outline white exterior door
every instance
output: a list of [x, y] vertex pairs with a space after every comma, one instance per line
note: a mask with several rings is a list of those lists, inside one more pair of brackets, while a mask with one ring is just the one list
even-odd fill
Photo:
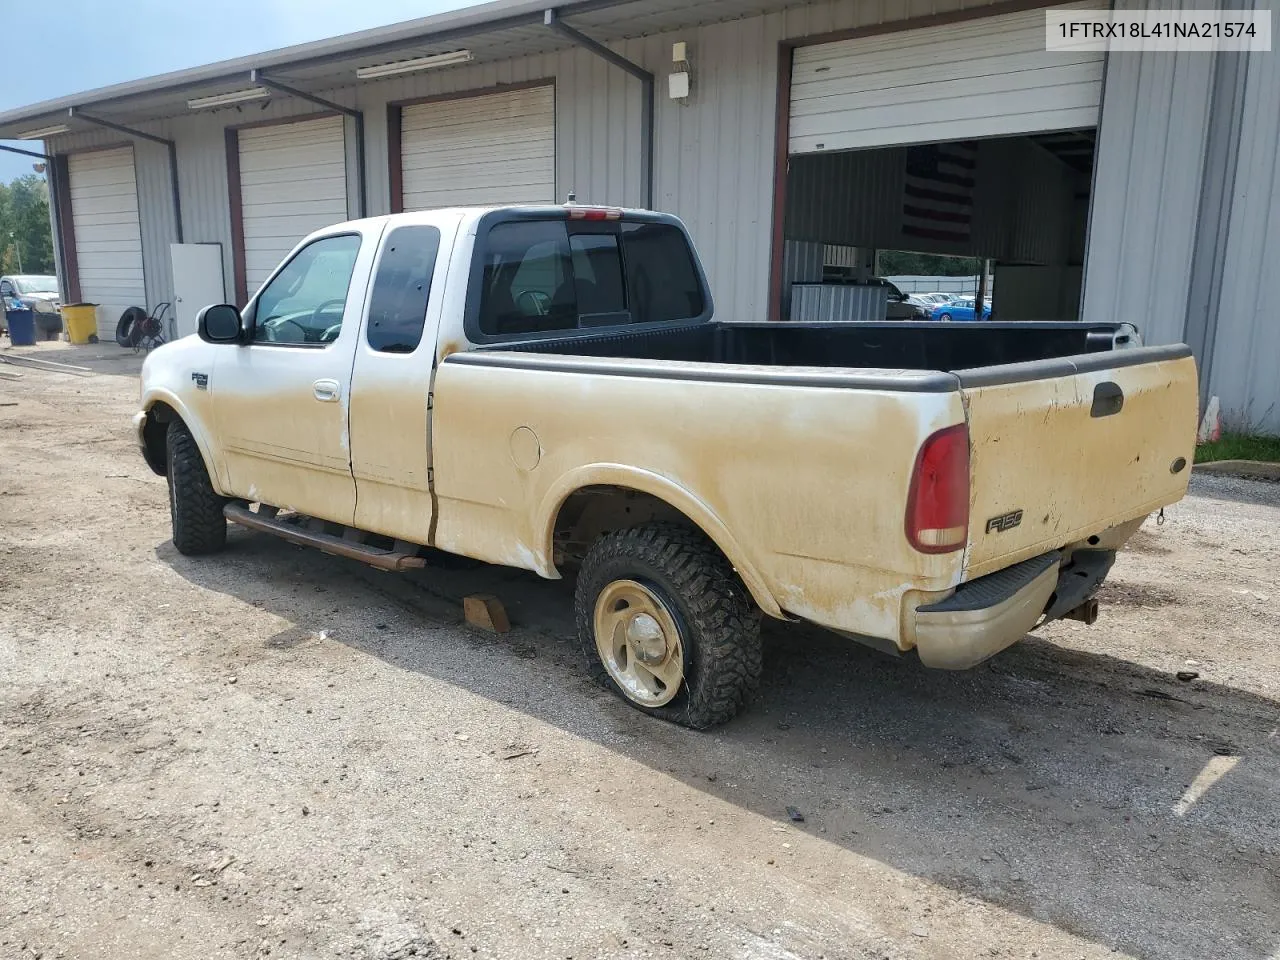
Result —
[[112, 340], [120, 315], [130, 306], [147, 308], [133, 148], [128, 147], [75, 154], [68, 157], [69, 180], [77, 266], [82, 302], [98, 304], [97, 325], [99, 340]]
[[518, 90], [407, 106], [401, 113], [401, 132], [404, 210], [408, 211], [472, 205], [555, 203], [555, 101], [553, 85], [545, 85]]
[[170, 244], [174, 296], [173, 313], [177, 337], [188, 336], [197, 332], [197, 316], [202, 307], [226, 301], [223, 267], [222, 248], [219, 244]]
[[240, 130], [238, 134], [245, 272], [250, 297], [300, 240], [312, 232], [348, 219], [344, 120], [338, 116]]
[[945, 25], [798, 48], [794, 53], [790, 111], [790, 153], [797, 154], [1013, 135], [1097, 126], [1104, 57], [1103, 53], [1045, 51], [1044, 10], [1034, 10]]

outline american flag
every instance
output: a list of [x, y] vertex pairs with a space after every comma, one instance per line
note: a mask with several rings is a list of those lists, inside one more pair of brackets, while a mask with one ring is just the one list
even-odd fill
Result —
[[906, 151], [906, 170], [903, 204], [903, 233], [908, 236], [945, 242], [964, 243], [970, 240], [977, 147], [975, 141], [909, 146]]

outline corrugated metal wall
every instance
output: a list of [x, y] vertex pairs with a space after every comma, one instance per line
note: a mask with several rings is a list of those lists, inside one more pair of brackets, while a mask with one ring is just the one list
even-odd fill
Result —
[[1246, 88], [1227, 239], [1216, 329], [1210, 361], [1209, 393], [1219, 395], [1228, 425], [1280, 434], [1280, 324], [1275, 307], [1274, 278], [1280, 276], [1280, 148], [1280, 59], [1274, 52], [1247, 55]]
[[[1148, 344], [1179, 342], [1184, 336], [1213, 74], [1214, 57], [1199, 52], [1152, 54], [1116, 53], [1108, 58], [1098, 139], [1082, 319], [1099, 322], [1122, 320], [1137, 321]], [[1198, 0], [1177, 0], [1171, 8], [1197, 9]], [[1117, 0], [1117, 8], [1142, 8], [1142, 0]]]

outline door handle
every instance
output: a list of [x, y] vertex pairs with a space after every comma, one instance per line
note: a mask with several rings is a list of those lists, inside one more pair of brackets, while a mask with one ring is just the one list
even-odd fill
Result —
[[313, 393], [316, 400], [324, 402], [334, 402], [338, 400], [340, 395], [340, 385], [336, 380], [328, 379], [323, 379], [313, 382]]
[[1106, 381], [1098, 384], [1095, 388], [1091, 410], [1091, 418], [1101, 418], [1111, 416], [1121, 412], [1124, 402], [1124, 394], [1122, 389], [1117, 383]]

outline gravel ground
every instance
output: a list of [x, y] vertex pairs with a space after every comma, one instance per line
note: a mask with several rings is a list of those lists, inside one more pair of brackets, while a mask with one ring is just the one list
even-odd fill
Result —
[[[113, 346], [39, 348], [37, 353], [94, 368], [90, 378], [25, 370], [22, 381], [1, 381], [0, 452], [0, 958], [590, 958], [594, 957], [863, 958], [1041, 957], [1280, 958], [1280, 486], [1197, 476], [1190, 498], [1144, 528], [1117, 563], [1098, 624], [1055, 623], [973, 672], [932, 673], [808, 628], [768, 625], [764, 692], [742, 718], [711, 734], [696, 734], [639, 716], [589, 683], [573, 649], [568, 585], [496, 568], [428, 570], [397, 577], [234, 528], [225, 554], [197, 561], [178, 556], [169, 542], [165, 484], [144, 466], [129, 435], [139, 361]], [[515, 629], [499, 639], [463, 627], [460, 597], [490, 591], [505, 600]]]

